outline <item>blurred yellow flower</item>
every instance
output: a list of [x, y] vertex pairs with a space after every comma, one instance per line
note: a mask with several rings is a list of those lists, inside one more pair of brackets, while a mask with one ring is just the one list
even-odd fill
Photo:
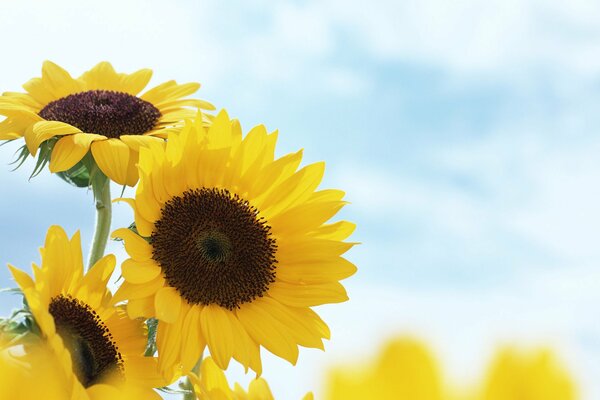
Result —
[[533, 352], [521, 352], [513, 348], [507, 348], [499, 352], [489, 371], [481, 396], [481, 400], [515, 400], [519, 399], [532, 400], [573, 400], [577, 398], [575, 384], [568, 374], [560, 365], [550, 350], [540, 350]]
[[400, 338], [389, 343], [375, 362], [355, 367], [340, 367], [333, 370], [327, 383], [326, 400], [396, 400], [401, 399], [414, 400], [578, 400], [574, 383], [549, 350], [539, 350], [527, 353], [519, 352], [512, 348], [501, 349], [480, 386], [468, 387], [457, 390], [455, 385], [449, 387], [444, 380], [433, 357], [424, 345], [414, 339]]
[[417, 400], [442, 400], [442, 389], [441, 378], [435, 360], [426, 348], [416, 340], [405, 338], [392, 341], [384, 348], [378, 360], [373, 364], [368, 363], [360, 369], [339, 368], [333, 371], [328, 383], [327, 400], [362, 400], [367, 399], [390, 400], [404, 399]]
[[26, 345], [22, 343], [9, 343], [0, 336], [0, 399], [23, 400], [39, 399], [62, 400], [70, 398], [70, 386], [63, 369], [51, 350], [41, 343], [34, 345]]

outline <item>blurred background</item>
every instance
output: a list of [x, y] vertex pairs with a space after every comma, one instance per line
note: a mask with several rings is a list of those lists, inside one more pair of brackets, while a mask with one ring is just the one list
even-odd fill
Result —
[[[359, 224], [353, 239], [362, 243], [348, 254], [360, 271], [345, 282], [351, 301], [318, 309], [333, 331], [325, 352], [303, 349], [297, 367], [267, 355], [264, 374], [279, 399], [297, 399], [310, 389], [320, 398], [324, 375], [330, 366], [369, 359], [388, 337], [406, 333], [423, 339], [438, 357], [448, 379], [467, 384], [479, 378], [499, 344], [552, 347], [576, 381], [583, 399], [600, 399], [600, 245], [600, 132], [600, 2], [578, 0], [401, 1], [379, 0], [368, 2], [334, 0], [274, 2], [264, 1], [56, 1], [2, 0], [0, 4], [0, 34], [3, 54], [0, 66], [0, 91], [19, 91], [21, 84], [41, 73], [42, 60], [51, 59], [76, 76], [104, 59], [112, 62], [118, 71], [128, 72], [147, 67], [156, 71], [150, 85], [173, 79], [203, 83], [198, 95], [240, 119], [245, 130], [259, 123], [280, 131], [279, 155], [304, 147], [307, 163], [324, 159], [328, 166], [323, 186], [345, 189], [350, 204], [340, 216]], [[37, 251], [50, 224], [62, 224], [70, 234], [80, 228], [85, 245], [91, 240], [94, 219], [92, 193], [69, 187], [46, 171], [28, 182], [31, 161], [15, 173], [8, 164], [17, 145], [0, 147], [0, 261], [26, 268], [40, 257]], [[132, 216], [126, 205], [115, 205], [114, 228], [130, 223]], [[0, 301], [2, 315], [19, 304], [19, 297], [3, 294]], [[235, 367], [227, 373], [244, 384], [251, 378]], [[0, 286], [14, 286], [6, 269], [0, 269]], [[123, 260], [125, 254], [118, 242], [109, 247]]]

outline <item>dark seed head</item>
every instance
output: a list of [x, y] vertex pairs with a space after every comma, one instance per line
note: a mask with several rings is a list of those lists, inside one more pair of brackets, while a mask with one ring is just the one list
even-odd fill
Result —
[[86, 133], [100, 134], [112, 138], [118, 138], [122, 135], [140, 135], [152, 130], [161, 116], [159, 110], [152, 104], [135, 96], [122, 92], [103, 90], [92, 90], [69, 95], [49, 103], [38, 114], [46, 120], [64, 122], [74, 126]]
[[207, 305], [214, 304], [230, 309], [237, 308], [242, 304], [264, 295], [275, 278], [276, 258], [276, 244], [269, 227], [263, 219], [258, 217], [258, 210], [246, 201], [224, 189], [204, 188], [187, 191], [180, 196], [171, 199], [163, 207], [161, 217], [156, 223], [151, 238], [154, 260], [160, 265], [168, 283], [178, 291], [180, 295], [190, 303]]
[[98, 382], [109, 373], [122, 373], [123, 365], [123, 359], [116, 346], [108, 329], [94, 310], [84, 303], [69, 296], [58, 295], [50, 301], [49, 311], [54, 320], [57, 332], [63, 340], [72, 357], [74, 372], [81, 383], [86, 388]]

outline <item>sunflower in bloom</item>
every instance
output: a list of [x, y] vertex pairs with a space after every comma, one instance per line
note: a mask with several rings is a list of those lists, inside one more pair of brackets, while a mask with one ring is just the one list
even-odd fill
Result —
[[45, 244], [41, 250], [42, 260], [41, 267], [33, 264], [34, 278], [13, 266], [9, 266], [14, 277], [23, 292], [33, 316], [42, 334], [57, 360], [67, 380], [67, 386], [72, 390], [70, 399], [110, 398], [111, 394], [121, 392], [123, 384], [139, 396], [131, 398], [159, 398], [151, 388], [166, 384], [157, 372], [155, 358], [143, 356], [147, 342], [146, 331], [143, 322], [130, 320], [124, 310], [111, 306], [111, 295], [106, 286], [115, 266], [115, 257], [109, 254], [99, 261], [84, 275], [79, 232], [69, 239], [63, 229], [52, 225], [47, 234]]
[[489, 371], [480, 400], [511, 400], [516, 399], [539, 400], [574, 400], [578, 398], [575, 384], [569, 375], [562, 367], [550, 351], [544, 350], [527, 353], [518, 351], [513, 348], [507, 348], [499, 352]]
[[401, 338], [388, 343], [375, 363], [365, 363], [361, 366], [337, 368], [331, 374], [328, 383], [327, 400], [361, 400], [366, 399], [389, 400], [405, 399], [418, 400], [439, 400], [446, 399], [442, 385], [442, 378], [436, 361], [426, 347], [416, 340], [408, 338]]
[[[197, 400], [275, 400], [267, 382], [262, 378], [258, 378], [251, 381], [247, 391], [238, 383], [235, 384], [234, 389], [231, 389], [228, 383], [224, 372], [217, 366], [212, 358], [208, 357], [202, 361], [199, 376], [193, 373], [189, 375]], [[303, 398], [303, 400], [313, 400], [313, 395], [309, 392]]]
[[23, 85], [26, 93], [6, 92], [0, 98], [0, 115], [7, 116], [0, 124], [0, 140], [11, 140], [24, 137], [29, 154], [35, 156], [42, 144], [48, 146], [44, 149], [51, 153], [49, 167], [51, 172], [61, 172], [69, 170], [84, 158], [90, 149], [94, 160], [101, 171], [112, 180], [120, 184], [134, 186], [138, 179], [136, 165], [140, 147], [152, 142], [161, 142], [170, 130], [179, 129], [184, 119], [194, 116], [198, 109], [214, 109], [212, 105], [204, 101], [186, 98], [198, 90], [200, 85], [196, 83], [178, 84], [174, 81], [168, 81], [141, 94], [152, 76], [152, 70], [143, 69], [131, 74], [117, 73], [109, 62], [101, 62], [75, 80], [66, 70], [47, 60], [42, 66], [42, 78], [34, 78]]
[[323, 340], [331, 336], [328, 327], [310, 307], [319, 305], [347, 301], [346, 291], [339, 281], [353, 274], [357, 268], [341, 256], [355, 244], [344, 242], [354, 229], [354, 224], [344, 221], [327, 223], [344, 205], [343, 192], [338, 190], [316, 190], [324, 174], [324, 163], [315, 163], [297, 170], [303, 154], [299, 152], [276, 159], [274, 155], [277, 133], [268, 134], [264, 126], [255, 127], [243, 139], [240, 124], [221, 111], [208, 129], [199, 120], [189, 121], [181, 132], [169, 135], [166, 147], [153, 145], [141, 149], [139, 167], [140, 179], [135, 198], [126, 200], [134, 209], [136, 230], [118, 229], [113, 236], [123, 239], [129, 256], [122, 266], [124, 282], [115, 295], [114, 301], [128, 300], [128, 311], [131, 317], [155, 317], [159, 320], [157, 338], [160, 370], [168, 375], [181, 366], [184, 374], [190, 370], [206, 345], [218, 366], [225, 370], [232, 357], [248, 368], [261, 373], [260, 346], [293, 363], [297, 361], [300, 346], [323, 349]]

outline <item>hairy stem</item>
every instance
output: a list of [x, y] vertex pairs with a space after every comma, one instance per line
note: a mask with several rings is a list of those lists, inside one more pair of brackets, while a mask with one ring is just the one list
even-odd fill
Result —
[[95, 200], [96, 216], [95, 228], [93, 240], [91, 244], [88, 260], [88, 269], [92, 267], [99, 259], [103, 257], [110, 232], [111, 219], [112, 217], [110, 186], [110, 179], [104, 176], [93, 181], [92, 186]]

